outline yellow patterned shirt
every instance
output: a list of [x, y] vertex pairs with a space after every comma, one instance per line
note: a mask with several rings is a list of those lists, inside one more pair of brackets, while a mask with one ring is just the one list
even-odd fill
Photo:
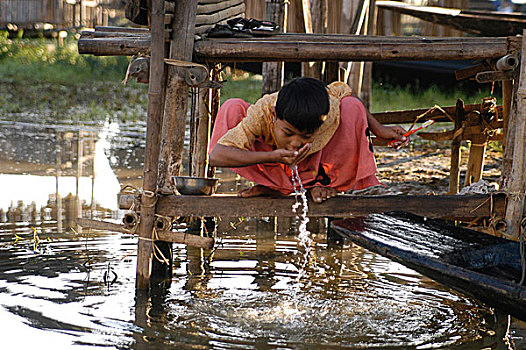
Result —
[[[273, 121], [274, 109], [277, 100], [278, 92], [271, 94], [265, 95], [248, 108], [246, 117], [235, 127], [231, 129], [219, 139], [218, 143], [227, 146], [232, 146], [241, 149], [250, 149], [256, 138], [261, 136], [266, 144], [272, 146], [276, 146], [273, 131]], [[345, 97], [351, 95], [351, 88], [346, 84], [342, 82], [333, 82], [327, 86], [330, 103], [330, 110], [322, 124], [313, 134], [312, 146], [309, 155], [317, 152], [324, 148], [330, 140], [338, 128], [340, 121], [340, 100]]]

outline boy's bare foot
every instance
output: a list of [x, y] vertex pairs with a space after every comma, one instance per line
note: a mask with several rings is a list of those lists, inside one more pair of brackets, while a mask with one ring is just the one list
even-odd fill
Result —
[[313, 187], [309, 189], [309, 192], [312, 198], [316, 203], [320, 203], [325, 200], [330, 198], [336, 196], [338, 192], [336, 189], [328, 187], [322, 187], [316, 186], [318, 187]]
[[241, 197], [245, 198], [259, 196], [284, 196], [282, 193], [276, 190], [271, 189], [262, 185], [256, 185], [246, 189], [239, 192], [238, 191], [238, 196]]

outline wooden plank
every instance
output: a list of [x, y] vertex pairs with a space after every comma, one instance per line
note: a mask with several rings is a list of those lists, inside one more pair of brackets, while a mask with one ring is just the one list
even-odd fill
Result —
[[245, 9], [245, 4], [241, 3], [232, 7], [227, 8], [218, 12], [210, 14], [200, 14], [196, 15], [195, 23], [200, 25], [205, 24], [214, 24], [219, 22], [227, 18], [238, 15], [244, 13]]
[[[184, 244], [188, 246], [207, 249], [211, 249], [215, 243], [213, 238], [197, 236], [197, 235], [188, 234], [181, 232], [165, 231], [163, 232], [157, 232], [156, 237], [159, 241], [162, 241], [174, 243]], [[124, 227], [124, 225], [105, 221], [94, 220], [85, 218], [76, 218], [75, 220], [78, 225], [82, 227], [100, 230], [119, 232], [123, 233], [136, 234], [135, 232], [131, 232]]]
[[[492, 201], [490, 195], [441, 195], [434, 196], [422, 195], [393, 195], [373, 196], [339, 195], [320, 204], [315, 203], [309, 200], [309, 217], [348, 217], [366, 215], [371, 213], [386, 212], [401, 210], [432, 218], [448, 218], [467, 219], [479, 217], [488, 217], [494, 214], [501, 217], [504, 213], [504, 199], [500, 196], [494, 196]], [[210, 196], [177, 196], [169, 195], [160, 197], [157, 205], [159, 214], [170, 217], [185, 216], [252, 217], [266, 217], [270, 216], [287, 217], [297, 216], [290, 210], [295, 202], [294, 196], [282, 197], [265, 197], [241, 198], [234, 195], [221, 194]], [[121, 209], [128, 209], [137, 198], [135, 195], [121, 195], [119, 199], [119, 205]], [[495, 211], [491, 212], [492, 205]]]
[[146, 28], [127, 27], [113, 26], [95, 26], [95, 31], [117, 32], [140, 33], [151, 34], [150, 30]]
[[198, 4], [197, 11], [197, 15], [214, 13], [215, 12], [238, 5], [245, 2], [242, 0], [227, 0], [225, 1], [208, 4], [202, 4], [200, 1]]

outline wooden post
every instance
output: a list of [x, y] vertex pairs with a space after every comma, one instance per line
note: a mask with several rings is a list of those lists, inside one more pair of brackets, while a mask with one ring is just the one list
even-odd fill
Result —
[[[362, 94], [364, 71], [364, 62], [354, 61], [356, 62], [348, 62], [346, 73], [346, 78], [345, 80], [350, 87], [355, 95], [362, 98]], [[350, 33], [354, 35], [366, 34], [368, 11], [370, 0], [359, 0], [351, 26]]]
[[[369, 61], [364, 63], [364, 67], [362, 89], [362, 100], [366, 108], [370, 108], [371, 103], [372, 85], [372, 76], [373, 62]], [[375, 4], [375, 0], [370, 0], [369, 3], [367, 29], [366, 35], [375, 35], [376, 27], [377, 9]]]
[[[262, 85], [262, 95], [272, 93], [280, 90], [284, 82], [284, 62], [263, 62], [262, 69], [263, 80]], [[276, 22], [280, 26], [281, 32], [285, 33], [287, 30], [286, 25], [287, 21], [286, 21], [288, 10], [288, 4], [283, 0], [266, 0], [265, 13], [265, 19]]]
[[[185, 82], [184, 77], [180, 68], [175, 66], [169, 65], [168, 70], [166, 93], [166, 98], [162, 131], [160, 156], [159, 161], [159, 174], [158, 185], [161, 192], [166, 193], [171, 193], [171, 176], [180, 174], [181, 172], [186, 120], [188, 107], [188, 87]], [[194, 41], [195, 24], [197, 7], [197, 1], [188, 0], [176, 1], [174, 13], [177, 15], [172, 24], [172, 37], [169, 58], [187, 61], [191, 61]]]
[[[450, 177], [449, 184], [449, 190], [448, 194], [454, 194], [458, 193], [459, 188], [460, 170], [461, 152], [460, 148], [461, 140], [461, 135], [456, 135], [458, 136], [454, 137], [451, 143]], [[462, 126], [462, 122], [464, 118], [464, 102], [459, 98], [456, 105], [455, 124], [455, 132], [459, 131]]]
[[486, 143], [488, 139], [486, 135], [479, 134], [474, 136], [471, 140], [467, 169], [465, 179], [464, 186], [468, 186], [473, 183], [478, 182], [482, 178], [482, 174], [484, 165], [485, 152], [486, 148]]
[[[302, 0], [302, 9], [304, 28], [304, 33], [311, 34], [316, 32], [315, 27], [313, 22], [314, 20], [310, 5], [310, 0]], [[302, 75], [319, 79], [321, 76], [321, 69], [319, 69], [320, 65], [316, 62], [302, 62]]]
[[513, 158], [511, 169], [509, 187], [505, 189], [509, 196], [505, 218], [507, 223], [506, 236], [515, 240], [519, 239], [521, 221], [523, 217], [526, 186], [525, 174], [526, 166], [526, 65], [526, 30], [523, 31], [520, 72], [519, 79], [517, 82], [518, 87], [517, 94], [513, 96], [514, 107], [510, 116], [511, 118], [515, 119], [514, 125], [515, 133], [514, 137]]
[[152, 262], [154, 245], [153, 238], [153, 231], [157, 191], [157, 182], [159, 151], [159, 140], [163, 109], [163, 97], [164, 53], [164, 0], [152, 0], [151, 21], [152, 38], [148, 100], [148, 113], [143, 182], [143, 194], [141, 198], [141, 220], [139, 226], [139, 236], [137, 258], [136, 288], [140, 290], [148, 289], [152, 270]]

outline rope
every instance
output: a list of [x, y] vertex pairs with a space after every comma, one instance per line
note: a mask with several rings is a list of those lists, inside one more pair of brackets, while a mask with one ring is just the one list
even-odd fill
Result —
[[434, 106], [430, 108], [425, 112], [416, 117], [409, 129], [407, 131], [413, 130], [412, 129], [418, 121], [420, 119], [424, 117], [432, 112], [436, 110], [438, 110], [444, 114], [450, 121], [454, 122], [454, 118], [448, 113], [439, 106], [437, 105]]
[[520, 247], [521, 265], [522, 269], [521, 280], [520, 279], [519, 285], [523, 285], [526, 279], [526, 246], [525, 241], [526, 237], [526, 218], [523, 218], [521, 222], [520, 229]]

